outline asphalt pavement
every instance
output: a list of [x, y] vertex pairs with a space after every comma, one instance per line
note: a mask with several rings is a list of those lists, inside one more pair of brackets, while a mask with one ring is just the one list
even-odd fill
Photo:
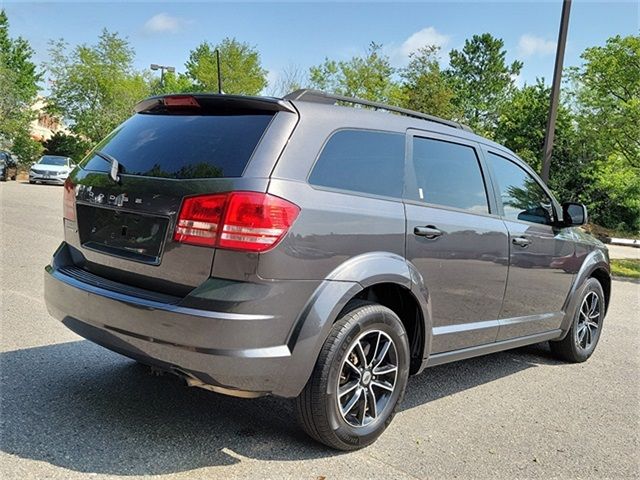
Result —
[[62, 238], [62, 188], [13, 182], [0, 184], [0, 374], [0, 479], [55, 479], [143, 477], [166, 478], [354, 479], [451, 478], [640, 478], [640, 283], [614, 280], [612, 301], [598, 350], [587, 363], [572, 365], [555, 361], [544, 344], [432, 368], [410, 380], [402, 409], [384, 435], [370, 448], [347, 454], [329, 450], [308, 439], [296, 426], [291, 401], [276, 398], [236, 399], [189, 387], [173, 376], [156, 377], [132, 361], [81, 339], [48, 316], [43, 300], [43, 268]]

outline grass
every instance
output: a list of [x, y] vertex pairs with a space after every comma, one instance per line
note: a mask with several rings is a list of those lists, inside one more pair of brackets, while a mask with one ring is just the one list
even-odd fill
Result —
[[612, 275], [630, 278], [640, 278], [640, 259], [611, 259], [611, 269]]
[[600, 239], [614, 237], [621, 238], [636, 239], [640, 239], [640, 232], [633, 232], [610, 229], [591, 223], [583, 226], [584, 230]]

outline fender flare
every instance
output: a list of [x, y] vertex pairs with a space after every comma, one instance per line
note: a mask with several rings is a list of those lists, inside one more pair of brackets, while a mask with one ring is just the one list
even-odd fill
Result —
[[427, 356], [431, 343], [431, 312], [428, 291], [424, 285], [422, 277], [414, 266], [405, 260], [402, 256], [388, 252], [369, 252], [349, 259], [332, 271], [314, 292], [294, 323], [287, 344], [291, 353], [289, 366], [284, 374], [288, 380], [280, 385], [279, 393], [284, 396], [298, 396], [311, 375], [319, 354], [338, 316], [345, 306], [353, 297], [366, 288], [379, 283], [393, 283], [403, 287], [411, 292], [419, 304], [423, 320], [424, 342], [423, 359]]
[[[587, 255], [574, 279], [572, 286], [568, 294], [563, 307], [565, 314], [560, 327], [563, 333], [557, 340], [563, 340], [569, 330], [577, 308], [579, 299], [576, 297], [576, 293], [581, 286], [585, 283], [587, 279], [591, 277], [594, 271], [598, 269], [603, 269], [610, 275], [610, 269], [608, 257], [602, 250], [596, 249], [587, 254]], [[609, 306], [607, 301], [606, 309]]]

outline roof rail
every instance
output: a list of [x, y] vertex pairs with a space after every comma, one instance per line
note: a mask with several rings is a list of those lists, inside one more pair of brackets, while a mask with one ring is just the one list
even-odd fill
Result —
[[367, 100], [328, 93], [317, 90], [309, 89], [299, 89], [282, 97], [286, 100], [294, 100], [334, 105], [340, 102], [366, 106], [379, 110], [383, 110], [411, 117], [425, 120], [468, 131], [473, 132], [471, 128], [464, 124], [404, 108]]

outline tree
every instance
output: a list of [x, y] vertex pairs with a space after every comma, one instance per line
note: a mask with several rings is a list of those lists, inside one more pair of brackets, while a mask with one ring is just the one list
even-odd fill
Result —
[[61, 39], [50, 44], [50, 61], [47, 65], [52, 81], [51, 94], [49, 98], [49, 108], [71, 122], [71, 129], [75, 133], [89, 139], [93, 142], [97, 142], [133, 113], [133, 108], [137, 102], [149, 95], [149, 86], [144, 76], [133, 68], [134, 52], [127, 40], [122, 38], [116, 33], [111, 33], [104, 29], [95, 45], [80, 44], [70, 52], [66, 43]]
[[29, 108], [35, 100], [38, 89], [38, 84], [42, 76], [37, 70], [32, 60], [33, 51], [28, 42], [20, 37], [12, 39], [9, 34], [9, 25], [8, 18], [4, 10], [0, 10], [0, 148], [11, 150], [19, 159], [21, 163], [29, 163], [37, 157], [41, 149], [41, 145], [30, 137], [30, 123], [36, 114]]
[[269, 85], [270, 94], [277, 97], [281, 97], [304, 87], [309, 82], [305, 73], [298, 65], [290, 64], [281, 71], [273, 85]]
[[640, 35], [623, 37], [617, 36], [608, 39], [605, 46], [586, 48], [581, 57], [585, 63], [579, 67], [571, 69], [570, 77], [574, 84], [576, 105], [580, 129], [598, 141], [599, 148], [606, 153], [617, 152], [632, 166], [640, 169]]
[[400, 95], [400, 88], [392, 79], [394, 70], [390, 63], [388, 56], [383, 54], [381, 45], [372, 42], [366, 52], [364, 56], [355, 56], [346, 61], [337, 61], [326, 58], [324, 63], [310, 68], [309, 77], [311, 87], [331, 93], [389, 103], [399, 103]]
[[470, 40], [466, 40], [462, 51], [453, 49], [450, 53], [450, 66], [446, 73], [450, 81], [455, 93], [453, 100], [454, 105], [459, 108], [462, 114], [461, 120], [481, 134], [491, 136], [497, 123], [500, 107], [515, 89], [514, 77], [518, 75], [522, 67], [522, 62], [515, 61], [509, 65], [506, 62], [506, 53], [503, 40], [495, 38], [491, 34], [486, 33], [481, 35], [474, 35]]
[[84, 140], [74, 135], [66, 134], [62, 132], [57, 132], [48, 140], [44, 142], [45, 154], [56, 155], [69, 157], [73, 159], [76, 164], [84, 157], [91, 147], [91, 143]]
[[[545, 84], [543, 79], [538, 79], [534, 85], [526, 85], [512, 94], [500, 107], [498, 123], [496, 127], [494, 137], [496, 141], [503, 144], [518, 154], [538, 172], [541, 168], [541, 155], [544, 139], [549, 105], [550, 87]], [[555, 144], [552, 165], [552, 174], [548, 183], [559, 197], [568, 200], [572, 198], [572, 192], [578, 189], [582, 180], [579, 174], [588, 162], [588, 158], [583, 158], [574, 147], [576, 140], [572, 113], [562, 101], [558, 108], [558, 115], [555, 128]]]
[[402, 90], [403, 106], [410, 109], [449, 119], [458, 117], [459, 113], [452, 102], [454, 94], [453, 90], [440, 68], [438, 56], [440, 47], [432, 45], [421, 48], [410, 54], [410, 61], [407, 67], [400, 72], [403, 82]]
[[42, 74], [37, 72], [36, 66], [31, 60], [34, 52], [29, 43], [21, 37], [11, 39], [9, 35], [9, 25], [8, 18], [4, 10], [0, 10], [0, 63], [8, 70], [14, 73], [13, 80], [19, 99], [23, 102], [31, 102], [35, 97], [38, 90], [38, 83], [42, 78]]
[[240, 42], [233, 38], [226, 38], [216, 45], [205, 42], [201, 43], [196, 49], [191, 51], [189, 58], [185, 65], [188, 77], [193, 83], [196, 90], [201, 91], [217, 92], [218, 88], [217, 61], [215, 50], [220, 52], [220, 66], [223, 91], [228, 94], [258, 95], [267, 85], [267, 71], [262, 67], [259, 54], [256, 48], [246, 43]]
[[196, 91], [197, 89], [193, 84], [186, 74], [170, 72], [164, 72], [162, 83], [159, 77], [149, 79], [150, 90], [152, 95], [160, 95], [176, 93], [187, 93]]

